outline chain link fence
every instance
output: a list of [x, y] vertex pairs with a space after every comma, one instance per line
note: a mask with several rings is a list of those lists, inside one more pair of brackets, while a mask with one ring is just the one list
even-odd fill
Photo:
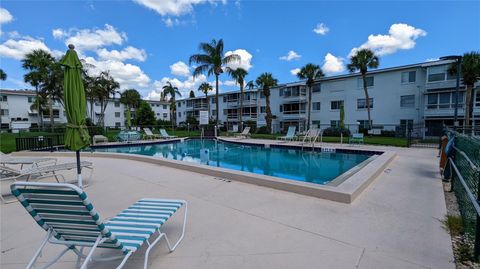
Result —
[[449, 167], [451, 175], [452, 187], [456, 197], [463, 222], [464, 232], [469, 242], [474, 246], [474, 256], [477, 261], [480, 254], [480, 165], [480, 137], [472, 136], [471, 133], [462, 133], [448, 129], [447, 133], [451, 139], [454, 138], [455, 142], [452, 149], [453, 151], [449, 157]]

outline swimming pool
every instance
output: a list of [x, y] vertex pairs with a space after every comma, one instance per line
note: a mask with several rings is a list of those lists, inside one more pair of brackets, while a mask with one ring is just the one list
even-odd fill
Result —
[[341, 176], [351, 169], [360, 165], [375, 154], [371, 152], [328, 152], [304, 150], [297, 148], [281, 147], [277, 145], [269, 148], [263, 146], [233, 143], [210, 139], [188, 139], [188, 140], [169, 143], [142, 145], [128, 145], [112, 147], [100, 147], [91, 149], [96, 152], [125, 153], [136, 154], [182, 161], [236, 170], [275, 177], [324, 185]]

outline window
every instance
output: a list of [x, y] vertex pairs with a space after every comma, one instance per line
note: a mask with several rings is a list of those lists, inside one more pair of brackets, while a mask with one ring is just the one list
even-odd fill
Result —
[[0, 101], [5, 102], [7, 102], [8, 98], [6, 95], [1, 95], [0, 97]]
[[338, 120], [331, 120], [330, 122], [330, 126], [333, 128], [339, 127], [340, 125], [340, 121]]
[[321, 125], [319, 120], [316, 120], [312, 121], [312, 127], [315, 128], [320, 128], [320, 124]]
[[266, 113], [266, 106], [261, 106], [260, 109], [260, 113]]
[[313, 102], [312, 105], [312, 110], [317, 111], [321, 110], [320, 109], [320, 102]]
[[284, 114], [301, 114], [305, 113], [306, 105], [306, 103], [293, 103], [289, 104], [284, 104], [282, 109]]
[[180, 112], [178, 112], [178, 117], [181, 117], [182, 113]]
[[477, 90], [475, 93], [475, 105], [476, 107], [480, 107], [480, 90]]
[[168, 113], [163, 113], [163, 118], [168, 118]]
[[439, 96], [439, 108], [450, 108], [451, 100], [451, 93], [447, 92], [448, 93], [440, 93]]
[[343, 100], [337, 100], [335, 101], [331, 101], [331, 110], [338, 110], [342, 107], [340, 106], [343, 106], [344, 102]]
[[216, 116], [216, 110], [214, 108], [212, 111], [212, 116]]
[[283, 105], [280, 105], [279, 111], [282, 112], [283, 112]]
[[[361, 99], [357, 99], [357, 109], [365, 109], [367, 108], [366, 99], [364, 98], [359, 98]], [[369, 98], [369, 107], [372, 108], [373, 108], [373, 98]]]
[[403, 95], [405, 96], [401, 96], [400, 101], [400, 107], [403, 108], [413, 108], [415, 105], [415, 95]]
[[359, 124], [359, 128], [368, 129], [370, 128], [368, 128], [369, 126], [369, 121], [367, 120], [359, 120], [357, 121]]
[[402, 84], [409, 83], [414, 83], [416, 80], [416, 71], [408, 71], [406, 72], [402, 72], [401, 75], [401, 82]]
[[118, 117], [116, 118], [120, 117], [120, 112], [115, 112], [115, 117]]
[[156, 116], [159, 117], [160, 115], [160, 113], [156, 113]]
[[115, 102], [114, 105], [116, 107], [120, 107], [120, 102]]
[[445, 65], [441, 66], [436, 66], [428, 68], [428, 82], [434, 82], [441, 81], [457, 79], [455, 74], [450, 74], [448, 65]]
[[286, 98], [291, 97], [305, 96], [306, 94], [306, 87], [304, 86], [290, 86], [292, 87], [288, 87], [281, 89], [280, 90], [280, 96], [282, 96]]
[[8, 116], [9, 114], [9, 110], [7, 109], [0, 109], [0, 116]]
[[163, 105], [163, 109], [167, 109], [167, 105]]
[[[374, 85], [374, 77], [372, 76], [368, 77], [366, 77], [366, 81], [367, 87], [373, 87]], [[363, 78], [358, 78], [357, 81], [357, 87], [359, 88], [363, 88]]]
[[413, 120], [411, 119], [404, 119], [400, 120], [400, 127], [404, 130], [412, 130], [413, 128]]
[[115, 122], [115, 127], [118, 127], [116, 128], [121, 127], [121, 123], [119, 122]]
[[319, 84], [314, 84], [314, 86], [312, 88], [312, 92], [320, 92], [321, 90], [321, 85]]
[[180, 109], [181, 105], [181, 102], [178, 102], [178, 106]]
[[35, 99], [34, 97], [28, 97], [28, 103], [33, 103]]
[[[432, 93], [427, 95], [427, 109], [445, 109], [454, 108], [455, 106], [455, 92], [444, 92], [440, 93]], [[465, 102], [465, 92], [459, 92], [458, 107], [462, 109]]]
[[211, 98], [212, 101], [210, 102], [213, 104], [215, 104], [216, 100], [216, 98]]

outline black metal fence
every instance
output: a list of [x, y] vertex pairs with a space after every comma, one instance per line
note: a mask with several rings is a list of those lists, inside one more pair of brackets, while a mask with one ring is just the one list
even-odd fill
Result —
[[37, 151], [54, 151], [57, 146], [62, 146], [64, 143], [64, 135], [46, 135], [44, 136], [20, 137], [15, 138], [16, 151], [28, 150]]

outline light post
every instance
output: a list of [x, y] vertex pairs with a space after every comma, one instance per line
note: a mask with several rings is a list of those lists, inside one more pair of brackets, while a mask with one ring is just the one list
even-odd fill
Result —
[[[459, 99], [458, 101], [459, 95], [460, 80], [461, 66], [462, 56], [455, 55], [452, 55], [448, 56], [440, 57], [440, 60], [455, 60], [457, 65], [456, 68], [456, 85], [455, 98], [454, 119], [454, 129], [455, 129], [459, 127], [458, 116], [458, 107]], [[465, 114], [470, 112], [469, 111], [465, 111]], [[464, 127], [466, 124], [470, 124], [468, 123], [464, 123]]]

